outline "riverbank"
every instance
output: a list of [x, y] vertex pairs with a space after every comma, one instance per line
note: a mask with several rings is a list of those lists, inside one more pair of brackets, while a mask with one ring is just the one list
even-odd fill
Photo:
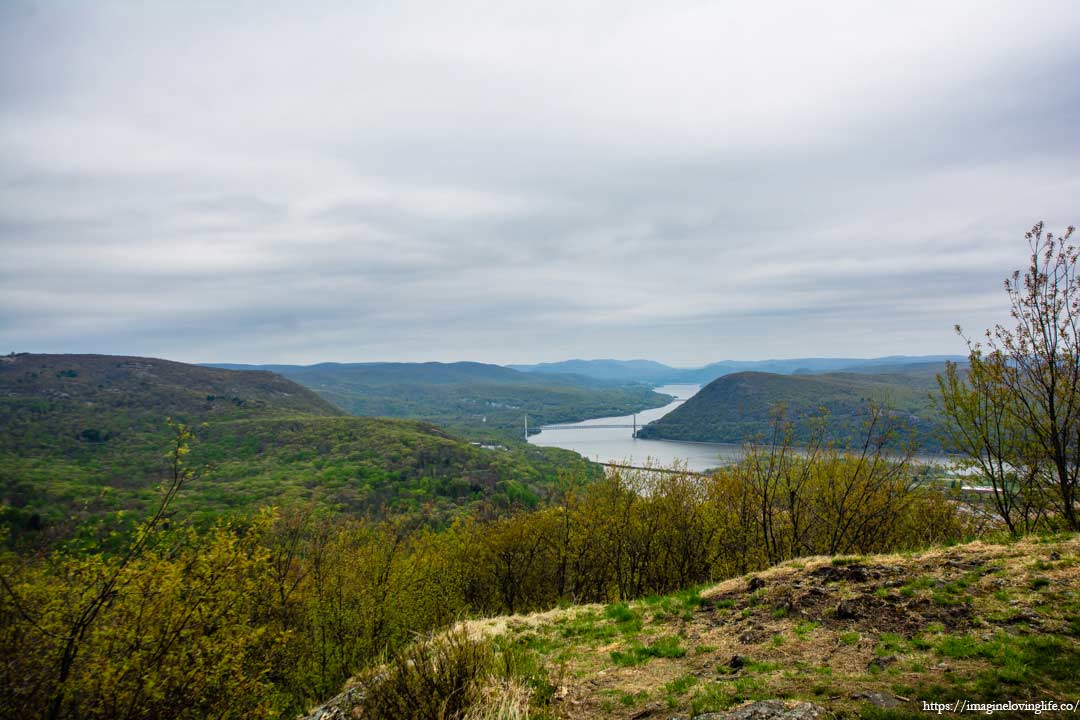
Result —
[[[573, 451], [592, 461], [604, 464], [669, 467], [677, 463], [694, 472], [701, 472], [739, 462], [744, 456], [743, 444], [659, 439], [633, 437], [634, 424], [639, 428], [666, 415], [695, 394], [702, 387], [698, 385], [667, 385], [655, 387], [655, 392], [670, 395], [676, 399], [665, 406], [630, 415], [594, 418], [576, 423], [561, 424], [557, 427], [547, 429], [540, 427], [541, 432], [529, 437], [530, 444], [547, 447], [557, 447]], [[942, 454], [920, 454], [913, 459], [920, 464], [949, 467], [960, 458]]]

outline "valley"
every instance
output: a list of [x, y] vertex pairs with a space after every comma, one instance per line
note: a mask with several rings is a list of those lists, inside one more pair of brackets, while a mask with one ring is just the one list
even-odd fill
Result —
[[619, 414], [663, 406], [670, 397], [651, 391], [645, 383], [567, 373], [524, 373], [508, 367], [471, 362], [433, 363], [326, 363], [309, 366], [267, 366], [217, 365], [222, 368], [272, 371], [297, 382], [352, 415], [406, 418], [431, 422], [476, 440], [503, 441], [522, 437], [526, 414], [534, 425], [573, 422], [593, 417]]
[[0, 17], [0, 720], [911, 720], [939, 715], [1074, 717], [1080, 712], [1080, 147], [1080, 3], [1068, 0], [908, 2], [232, 2], [6, 0]]
[[[51, 649], [34, 662], [20, 654], [19, 671], [49, 687], [58, 638], [81, 622], [66, 605], [103, 614], [78, 641], [84, 655], [65, 687], [91, 716], [110, 718], [111, 692], [147, 717], [165, 713], [170, 701], [144, 693], [147, 678], [176, 695], [198, 687], [200, 715], [221, 709], [285, 719], [323, 704], [313, 717], [438, 717], [455, 702], [457, 715], [494, 708], [492, 718], [662, 718], [674, 712], [693, 717], [760, 700], [777, 713], [805, 702], [837, 717], [916, 712], [912, 699], [962, 691], [993, 699], [992, 682], [1016, 682], [1052, 694], [1073, 690], [1076, 536], [1066, 533], [1022, 552], [1005, 543], [988, 497], [962, 497], [906, 459], [914, 448], [933, 451], [938, 361], [864, 361], [841, 372], [726, 372], [707, 384], [657, 385], [644, 381], [639, 362], [621, 379], [522, 371], [475, 363], [393, 363], [298, 366], [200, 366], [142, 357], [23, 354], [0, 358], [3, 613], [35, 613], [34, 637]], [[888, 435], [853, 444], [867, 416], [916, 422], [907, 446]], [[20, 707], [35, 690], [8, 679], [0, 707]], [[1046, 657], [1044, 681], [1029, 669], [1003, 675], [1001, 663]], [[197, 664], [163, 664], [156, 659], [173, 645], [201, 655]], [[0, 646], [21, 647], [23, 622], [0, 625]], [[608, 461], [666, 467], [663, 473], [595, 464]], [[1021, 578], [1029, 590], [1006, 596], [1001, 578]], [[946, 684], [925, 668], [958, 662]], [[934, 546], [975, 541], [970, 550], [938, 552]], [[98, 674], [117, 677], [106, 694], [95, 684]], [[538, 432], [524, 438], [523, 409]], [[174, 618], [144, 628], [142, 617]]]

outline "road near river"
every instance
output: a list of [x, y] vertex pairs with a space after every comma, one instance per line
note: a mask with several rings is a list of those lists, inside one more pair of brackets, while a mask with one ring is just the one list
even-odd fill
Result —
[[[744, 450], [740, 444], [698, 443], [633, 438], [633, 428], [607, 428], [594, 426], [613, 425], [633, 425], [634, 415], [626, 416], [597, 418], [551, 428], [542, 426], [539, 434], [530, 436], [529, 442], [538, 446], [559, 447], [577, 452], [588, 459], [602, 463], [619, 463], [639, 466], [649, 464], [669, 467], [676, 462], [684, 463], [690, 471], [700, 471], [739, 461]], [[677, 400], [665, 406], [640, 412], [636, 417], [638, 427], [664, 416], [696, 393], [702, 386], [679, 384], [656, 387], [656, 392], [673, 396]], [[943, 456], [920, 456], [917, 461], [951, 466], [950, 459]]]

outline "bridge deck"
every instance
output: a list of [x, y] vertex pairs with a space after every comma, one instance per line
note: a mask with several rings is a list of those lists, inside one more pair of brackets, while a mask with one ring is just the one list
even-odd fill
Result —
[[557, 424], [553, 425], [547, 425], [541, 426], [541, 430], [576, 429], [610, 429], [614, 428], [623, 429], [631, 429], [637, 427], [631, 424], [601, 424], [589, 425], [567, 424]]
[[683, 469], [639, 466], [621, 463], [607, 462], [605, 463], [597, 463], [605, 467], [619, 469], [635, 470], [677, 475], [688, 476], [703, 477], [708, 478], [713, 476], [708, 473], [705, 473]]

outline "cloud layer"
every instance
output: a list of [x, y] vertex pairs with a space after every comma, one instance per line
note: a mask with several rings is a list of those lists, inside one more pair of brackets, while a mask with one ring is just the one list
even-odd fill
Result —
[[1055, 228], [1080, 221], [1080, 12], [1074, 3], [785, 3], [750, 9], [745, 3], [585, 4], [512, 8], [506, 3], [272, 3], [31, 3], [15, 0], [0, 7], [0, 333], [7, 350], [144, 354], [196, 361], [273, 362], [458, 359], [527, 363], [576, 356], [646, 356], [684, 366], [724, 358], [959, 352], [952, 325], [981, 328], [1004, 317], [1001, 278], [1024, 262], [1023, 231], [1040, 218]]

